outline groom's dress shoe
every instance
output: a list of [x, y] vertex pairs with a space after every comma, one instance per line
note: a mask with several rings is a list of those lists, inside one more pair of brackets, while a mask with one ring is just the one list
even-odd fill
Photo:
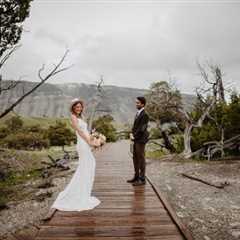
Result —
[[137, 181], [138, 179], [138, 177], [134, 177], [131, 179], [126, 181], [129, 183], [133, 183]]
[[133, 182], [134, 183], [131, 185], [135, 186], [139, 186], [147, 184], [146, 183], [145, 179], [143, 179], [139, 178], [137, 181]]

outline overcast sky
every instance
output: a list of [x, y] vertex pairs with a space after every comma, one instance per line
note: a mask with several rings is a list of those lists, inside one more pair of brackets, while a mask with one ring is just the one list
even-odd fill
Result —
[[153, 81], [168, 80], [170, 74], [175, 80], [178, 88], [185, 93], [191, 93], [200, 83], [196, 60], [203, 62], [207, 60], [220, 65], [225, 73], [224, 78], [227, 82], [233, 83], [233, 87], [240, 89], [240, 1], [198, 1], [194, 0], [176, 1], [107, 0], [103, 1], [83, 0], [34, 0], [31, 7], [30, 16], [24, 23], [25, 32], [23, 33], [21, 41], [22, 47], [8, 63], [3, 72], [5, 78], [16, 78], [22, 75], [27, 75], [26, 79], [38, 82], [37, 71], [42, 63], [51, 64], [57, 61], [63, 54], [66, 48], [71, 49], [65, 65], [74, 64], [74, 67], [50, 80], [49, 83], [74, 82], [95, 83], [102, 73], [104, 76], [105, 84], [141, 88], [148, 88]]

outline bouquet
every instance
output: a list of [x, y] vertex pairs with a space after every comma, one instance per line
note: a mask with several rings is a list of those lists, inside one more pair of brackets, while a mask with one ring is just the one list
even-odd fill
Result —
[[103, 146], [106, 142], [106, 137], [102, 134], [98, 132], [94, 129], [93, 129], [91, 134], [90, 137], [96, 147], [98, 147]]

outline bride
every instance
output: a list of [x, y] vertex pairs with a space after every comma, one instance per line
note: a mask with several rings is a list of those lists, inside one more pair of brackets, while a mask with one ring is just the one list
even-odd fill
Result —
[[95, 158], [91, 150], [91, 145], [96, 147], [101, 146], [97, 139], [92, 137], [89, 132], [87, 128], [87, 123], [83, 120], [82, 116], [82, 112], [84, 107], [82, 101], [76, 98], [72, 100], [70, 107], [71, 115], [71, 122], [72, 126], [76, 133], [77, 137], [77, 143], [76, 147], [78, 154], [79, 158], [78, 162], [78, 166], [70, 181], [64, 190], [60, 192], [56, 199], [52, 205], [49, 214], [42, 220], [47, 220], [51, 218], [54, 213], [57, 209], [63, 211], [79, 211], [92, 209], [101, 203], [95, 196], [91, 196], [95, 173]]

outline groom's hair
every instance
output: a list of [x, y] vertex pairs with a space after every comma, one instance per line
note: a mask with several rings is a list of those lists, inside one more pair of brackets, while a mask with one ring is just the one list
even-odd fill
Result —
[[137, 97], [138, 100], [143, 104], [144, 104], [144, 107], [146, 105], [146, 101], [145, 97], [141, 96]]

